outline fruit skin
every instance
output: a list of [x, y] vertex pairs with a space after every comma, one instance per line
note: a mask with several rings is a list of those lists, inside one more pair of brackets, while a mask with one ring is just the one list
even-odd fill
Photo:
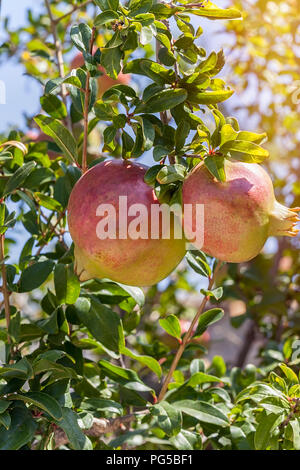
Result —
[[[173, 239], [172, 230], [170, 239], [132, 239], [128, 237], [124, 239], [99, 239], [96, 233], [97, 225], [101, 219], [95, 212], [100, 204], [111, 204], [116, 208], [117, 216], [116, 232], [118, 238], [119, 221], [118, 212], [119, 196], [127, 196], [127, 202], [128, 208], [135, 203], [143, 204], [148, 210], [149, 234], [151, 230], [151, 205], [159, 203], [152, 188], [144, 182], [145, 166], [127, 161], [110, 160], [97, 164], [81, 177], [73, 189], [70, 198], [68, 208], [68, 221], [70, 233], [75, 245], [76, 272], [82, 281], [97, 277], [101, 278], [105, 277], [124, 284], [135, 286], [149, 286], [157, 283], [169, 275], [179, 263], [185, 255], [185, 238]], [[128, 227], [135, 217], [128, 216]]]
[[[101, 65], [97, 68], [104, 74], [98, 78], [98, 97], [101, 98], [104, 93], [110, 88], [115, 85], [119, 84], [128, 85], [131, 78], [130, 74], [123, 74], [122, 72], [118, 75], [118, 79], [116, 81], [107, 75], [104, 68]], [[79, 52], [73, 59], [71, 63], [71, 68], [74, 69], [80, 68], [84, 65], [84, 61], [83, 54]], [[97, 48], [93, 51], [96, 52]]]
[[[235, 263], [245, 262], [252, 259], [260, 252], [269, 236], [294, 236], [299, 232], [294, 228], [298, 220], [297, 213], [300, 208], [289, 209], [277, 202], [275, 198], [272, 182], [268, 174], [260, 165], [240, 162], [232, 162], [226, 159], [225, 162], [226, 182], [222, 183], [216, 180], [202, 163], [195, 167], [185, 181], [183, 187], [183, 205], [192, 204], [195, 208], [195, 204], [204, 204], [204, 246], [198, 246], [195, 242], [195, 247], [220, 260]], [[195, 210], [193, 216], [189, 217], [185, 210], [184, 219], [185, 236], [191, 241], [192, 233], [196, 230]], [[201, 226], [196, 229], [201, 230]]]

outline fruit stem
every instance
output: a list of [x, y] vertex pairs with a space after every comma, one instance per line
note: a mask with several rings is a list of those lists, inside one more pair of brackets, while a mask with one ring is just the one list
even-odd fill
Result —
[[[83, 175], [87, 170], [87, 157], [88, 135], [88, 126], [89, 122], [88, 117], [89, 113], [90, 95], [90, 73], [91, 72], [87, 71], [86, 76], [85, 92], [84, 111], [84, 137], [83, 148], [82, 163], [82, 167]], [[93, 48], [96, 36], [96, 28], [94, 27], [92, 31], [92, 35], [90, 43], [90, 54], [93, 55]]]
[[[165, 379], [161, 390], [158, 397], [158, 402], [163, 400], [168, 388], [168, 386], [172, 378], [174, 372], [184, 352], [185, 348], [189, 342], [193, 335], [194, 328], [200, 317], [209, 299], [209, 296], [205, 296], [202, 301], [198, 310], [192, 322], [180, 345], [174, 358], [172, 364], [168, 373]], [[213, 274], [209, 279], [208, 290], [211, 290], [214, 284], [216, 276], [224, 262], [220, 261], [217, 264]]]
[[[3, 233], [0, 237], [0, 257], [2, 277], [2, 289], [1, 289], [3, 296], [4, 301], [5, 315], [7, 331], [9, 329], [10, 321], [10, 310], [9, 293], [7, 287], [7, 278], [5, 262], [5, 254], [4, 245], [5, 237]], [[10, 339], [8, 335], [8, 343], [10, 343]]]

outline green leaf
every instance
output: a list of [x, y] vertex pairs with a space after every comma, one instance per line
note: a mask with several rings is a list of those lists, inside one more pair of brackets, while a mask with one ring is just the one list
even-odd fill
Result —
[[192, 450], [196, 449], [198, 450], [202, 448], [201, 436], [197, 433], [191, 432], [184, 429], [183, 429], [175, 436], [171, 437], [170, 442], [179, 450]]
[[86, 24], [82, 23], [78, 25], [73, 25], [70, 33], [71, 39], [75, 46], [82, 52], [89, 52], [90, 50], [90, 43], [92, 36], [92, 31], [90, 27]]
[[[11, 424], [11, 418], [9, 413], [7, 412], [3, 412], [5, 413], [0, 414], [0, 425], [1, 425], [5, 427], [6, 430], [8, 430]], [[1, 426], [0, 427], [1, 429]]]
[[106, 349], [119, 353], [119, 347], [122, 336], [122, 326], [120, 318], [115, 312], [104, 305], [94, 298], [89, 301], [91, 306], [89, 311], [87, 311], [87, 299], [79, 298], [75, 304], [76, 311], [77, 315], [81, 321], [87, 328], [94, 338], [102, 344]]
[[158, 361], [152, 357], [144, 355], [139, 355], [133, 352], [126, 347], [124, 345], [121, 349], [120, 347], [120, 353], [135, 360], [139, 362], [150, 369], [151, 370], [160, 378], [162, 374], [161, 366], [160, 365]]
[[54, 280], [56, 295], [58, 300], [60, 304], [74, 304], [78, 298], [80, 294], [80, 283], [77, 276], [75, 275], [73, 270], [70, 266], [63, 264], [57, 264], [54, 271]]
[[208, 374], [201, 372], [197, 372], [184, 384], [187, 386], [194, 387], [198, 385], [200, 385], [204, 383], [213, 383], [218, 382], [216, 383], [224, 382], [228, 382], [228, 380]]
[[22, 185], [31, 172], [32, 172], [36, 165], [36, 163], [31, 161], [25, 164], [21, 167], [11, 176], [7, 182], [2, 195], [4, 197], [11, 193], [16, 189]]
[[238, 134], [233, 128], [230, 124], [226, 124], [221, 127], [220, 136], [220, 146], [221, 146], [230, 141], [233, 141], [237, 139]]
[[94, 22], [95, 27], [99, 27], [109, 22], [120, 19], [119, 18], [119, 16], [117, 12], [110, 10], [106, 10], [106, 11], [102, 13], [97, 16]]
[[200, 335], [204, 333], [204, 332], [208, 327], [210, 325], [218, 321], [224, 316], [224, 312], [222, 309], [218, 308], [214, 308], [207, 311], [203, 313], [200, 317], [197, 328], [196, 335]]
[[155, 161], [161, 161], [164, 157], [168, 156], [169, 152], [169, 149], [161, 145], [157, 145], [153, 150], [153, 157]]
[[267, 150], [252, 142], [248, 141], [234, 140], [236, 141], [228, 142], [221, 147], [220, 150], [223, 153], [230, 152], [231, 157], [238, 160], [245, 162], [254, 163], [252, 162], [259, 163], [263, 162], [269, 155], [269, 153]]
[[197, 419], [201, 422], [212, 424], [216, 426], [225, 427], [229, 426], [229, 422], [227, 416], [216, 406], [200, 400], [196, 401], [190, 400], [183, 400], [172, 403], [176, 409], [180, 410], [184, 413]]
[[184, 120], [182, 120], [179, 124], [176, 130], [175, 136], [175, 140], [176, 150], [177, 151], [181, 150], [184, 145], [187, 138], [190, 132], [190, 125], [188, 121]]
[[4, 400], [0, 399], [0, 414], [4, 413], [10, 405], [10, 403], [6, 400]]
[[46, 195], [40, 192], [35, 192], [34, 194], [40, 206], [44, 207], [49, 210], [53, 211], [62, 212], [63, 208], [59, 202], [57, 201], [52, 197]]
[[269, 442], [272, 436], [272, 432], [276, 427], [282, 419], [283, 417], [277, 415], [272, 413], [268, 415], [264, 413], [256, 429], [254, 440], [256, 450], [266, 450]]
[[111, 78], [116, 79], [121, 71], [121, 65], [120, 61], [121, 61], [122, 54], [121, 50], [117, 47], [112, 47], [114, 48], [102, 48], [101, 53], [101, 64], [105, 69], [107, 73]]
[[54, 118], [60, 119], [64, 119], [67, 115], [67, 110], [65, 105], [56, 95], [48, 94], [50, 95], [45, 95], [40, 98], [40, 102], [42, 107], [46, 112], [47, 113]]
[[175, 315], [171, 314], [172, 315], [169, 315], [165, 318], [159, 320], [159, 323], [162, 328], [170, 335], [178, 339], [182, 338], [181, 337], [181, 328], [180, 323], [178, 319]]
[[290, 382], [294, 384], [298, 384], [299, 383], [298, 378], [295, 372], [289, 367], [286, 364], [282, 363], [283, 364], [279, 364], [279, 366], [284, 374]]
[[242, 17], [241, 12], [235, 8], [221, 9], [216, 5], [209, 1], [202, 6], [198, 9], [195, 8], [191, 9], [188, 8], [188, 4], [185, 5], [186, 11], [193, 14], [198, 16], [202, 16], [212, 20], [223, 19], [228, 19], [226, 20], [235, 19], [241, 19]]
[[93, 448], [92, 444], [88, 437], [83, 433], [78, 424], [78, 420], [75, 412], [68, 408], [64, 407], [62, 409], [62, 420], [57, 422], [58, 426], [62, 428], [66, 434], [73, 449], [76, 450], [92, 450]]
[[290, 427], [291, 426], [293, 433], [293, 443], [295, 450], [300, 450], [300, 428], [299, 417], [298, 419], [294, 419], [289, 422]]
[[221, 182], [225, 182], [226, 181], [226, 177], [224, 165], [224, 157], [212, 155], [210, 155], [206, 157], [205, 156], [204, 163], [206, 167], [209, 171], [217, 180]]
[[129, 14], [131, 17], [135, 17], [137, 15], [145, 13], [148, 13], [152, 6], [152, 0], [131, 0], [128, 6], [129, 10]]
[[183, 165], [179, 164], [173, 164], [175, 165], [163, 166], [159, 172], [156, 177], [157, 181], [161, 184], [167, 184], [178, 181], [183, 181], [186, 175], [186, 169]]
[[34, 437], [37, 427], [37, 423], [35, 423], [30, 412], [24, 407], [19, 406], [15, 406], [11, 413], [11, 424], [8, 430], [0, 427], [0, 450], [17, 450], [21, 448], [32, 441]]
[[117, 366], [105, 360], [98, 361], [100, 366], [108, 377], [120, 384], [125, 388], [139, 392], [153, 391], [152, 389], [142, 382], [135, 371]]
[[194, 250], [192, 251], [188, 251], [186, 254], [186, 258], [189, 264], [195, 272], [203, 276], [208, 277], [211, 275], [211, 270], [207, 262], [207, 260], [205, 254], [199, 251]]
[[140, 105], [136, 108], [135, 113], [139, 114], [144, 112], [151, 113], [161, 112], [172, 108], [183, 102], [187, 99], [187, 91], [183, 89], [167, 89], [169, 90], [164, 90], [152, 96], [144, 103]]
[[39, 287], [46, 281], [53, 270], [54, 262], [50, 260], [46, 260], [48, 261], [39, 262], [32, 265], [25, 269], [22, 273], [20, 278], [19, 289], [20, 294], [24, 292], [29, 292]]
[[44, 133], [52, 138], [66, 156], [68, 158], [73, 162], [76, 162], [78, 158], [77, 149], [77, 145], [75, 139], [65, 126], [55, 119], [43, 115], [39, 115], [34, 118], [35, 121]]
[[27, 379], [31, 379], [33, 376], [33, 371], [31, 365], [27, 359], [25, 358], [22, 359], [16, 363], [11, 365], [4, 365], [6, 366], [0, 368], [0, 377], [6, 379], [17, 378], [27, 380]]
[[163, 401], [153, 407], [152, 406], [152, 411], [153, 415], [157, 417], [157, 424], [168, 436], [172, 436], [176, 435], [180, 432], [182, 425], [182, 415], [180, 411], [165, 401]]
[[234, 91], [232, 90], [215, 90], [213, 91], [207, 91], [199, 92], [189, 91], [188, 96], [188, 101], [189, 101], [196, 104], [200, 104], [213, 105], [224, 101], [228, 99], [233, 95]]
[[112, 400], [103, 399], [97, 398], [86, 398], [80, 405], [80, 409], [84, 410], [93, 411], [93, 412], [97, 411], [103, 411], [113, 413], [117, 413], [115, 414], [121, 415], [123, 411], [123, 406], [118, 403]]
[[217, 301], [221, 299], [223, 295], [223, 288], [221, 287], [215, 289], [210, 291], [211, 290], [201, 289], [201, 293], [204, 295], [209, 297], [213, 297]]
[[116, 284], [119, 286], [133, 298], [140, 307], [142, 307], [145, 303], [145, 297], [144, 293], [142, 289], [137, 287], [128, 286], [114, 281], [114, 284]]
[[53, 419], [58, 420], [62, 420], [62, 411], [60, 406], [56, 399], [49, 395], [43, 392], [29, 392], [23, 395], [15, 394], [10, 396], [9, 399], [14, 400], [19, 400], [29, 404], [37, 407], [49, 414]]

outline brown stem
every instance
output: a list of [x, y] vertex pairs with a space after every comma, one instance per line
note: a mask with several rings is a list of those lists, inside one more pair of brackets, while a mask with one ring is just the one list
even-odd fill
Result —
[[[94, 418], [91, 428], [84, 430], [84, 433], [88, 436], [94, 437], [98, 437], [104, 434], [108, 433], [112, 433], [120, 430], [124, 430], [124, 427], [128, 425], [133, 421], [140, 415], [146, 415], [150, 411], [146, 410], [139, 413], [131, 414], [112, 419], [100, 418]], [[54, 432], [56, 447], [59, 447], [68, 443], [69, 439], [65, 433], [61, 428], [57, 427]]]
[[[89, 112], [90, 92], [90, 75], [89, 71], [87, 71], [86, 78], [85, 92], [84, 111], [84, 135], [83, 148], [82, 163], [82, 167], [83, 175], [87, 170], [87, 158], [88, 136], [88, 116]], [[92, 56], [93, 52], [93, 48], [96, 36], [96, 28], [94, 27], [92, 31], [92, 35], [90, 43], [90, 53]]]
[[[4, 263], [5, 255], [4, 245], [5, 237], [3, 233], [0, 237], [0, 260], [2, 264], [1, 266], [2, 278], [2, 292], [4, 301], [5, 315], [7, 331], [9, 329], [10, 321], [10, 310], [9, 293], [7, 287], [7, 278], [5, 262]], [[10, 339], [8, 335], [8, 343], [10, 343]]]
[[[64, 62], [63, 57], [62, 46], [57, 34], [56, 23], [51, 10], [49, 0], [45, 0], [45, 4], [47, 9], [51, 25], [51, 29], [54, 41], [55, 47], [55, 51], [57, 62], [60, 77], [63, 78], [65, 77], [64, 68]], [[66, 107], [67, 105], [67, 90], [65, 84], [62, 84], [61, 89], [61, 96]], [[70, 132], [72, 129], [71, 122], [69, 116], [66, 119], [66, 123]]]
[[[60, 215], [54, 225], [50, 225], [50, 231], [44, 235], [46, 236], [47, 238], [57, 231], [55, 230], [62, 219], [65, 215], [65, 211], [67, 210], [64, 210]], [[41, 252], [43, 248], [47, 245], [48, 241], [46, 240], [39, 248], [35, 256], [38, 256]], [[56, 234], [59, 235], [61, 234]], [[51, 217], [50, 218], [51, 220]]]
[[[185, 335], [181, 344], [178, 349], [171, 366], [169, 371], [166, 377], [159, 395], [158, 401], [162, 401], [166, 393], [174, 372], [183, 353], [186, 347], [193, 335], [194, 328], [200, 317], [209, 299], [209, 296], [205, 296], [201, 303], [200, 307], [191, 324], [188, 331]], [[208, 291], [213, 287], [216, 276], [223, 262], [218, 262], [213, 275], [209, 280]]]
[[77, 11], [84, 8], [85, 7], [89, 4], [93, 2], [93, 0], [87, 0], [81, 4], [76, 6], [68, 12], [63, 15], [59, 17], [54, 20], [54, 23], [57, 24], [61, 21], [63, 20]]

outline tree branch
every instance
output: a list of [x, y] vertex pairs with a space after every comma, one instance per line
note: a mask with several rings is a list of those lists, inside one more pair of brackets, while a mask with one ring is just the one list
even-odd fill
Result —
[[[140, 414], [145, 415], [149, 413], [148, 409], [139, 413], [135, 413], [115, 418], [108, 419], [104, 418], [94, 418], [91, 428], [83, 430], [84, 434], [91, 437], [99, 437], [104, 434], [108, 433], [112, 433], [124, 430], [126, 426], [130, 425]], [[69, 440], [66, 434], [61, 428], [57, 427], [54, 431], [54, 435], [56, 447], [68, 444]]]
[[[48, 13], [51, 24], [51, 29], [54, 41], [56, 58], [60, 77], [63, 78], [65, 77], [64, 68], [64, 62], [63, 57], [62, 46], [57, 34], [56, 23], [52, 13], [50, 5], [49, 0], [45, 0], [45, 3]], [[62, 84], [61, 89], [61, 96], [66, 107], [67, 105], [67, 90], [65, 84]], [[72, 128], [70, 118], [67, 116], [66, 121], [69, 130], [71, 131]]]
[[[178, 349], [171, 366], [166, 378], [164, 382], [157, 401], [162, 401], [166, 393], [174, 372], [183, 353], [186, 347], [193, 335], [194, 328], [204, 310], [205, 307], [209, 299], [209, 296], [205, 296], [201, 304], [197, 313], [192, 321], [188, 331], [185, 335], [181, 344]], [[218, 262], [213, 275], [209, 280], [208, 291], [213, 287], [216, 275], [221, 267], [222, 262]]]
[[76, 6], [68, 12], [65, 14], [55, 19], [54, 22], [57, 26], [58, 23], [74, 13], [79, 10], [85, 7], [93, 2], [93, 0], [88, 0], [83, 3], [79, 5]]
[[[88, 135], [88, 117], [89, 113], [90, 91], [90, 75], [89, 71], [87, 71], [86, 76], [85, 96], [84, 107], [84, 137], [83, 148], [82, 163], [82, 167], [83, 175], [87, 170], [87, 157]], [[94, 27], [92, 31], [92, 35], [90, 43], [90, 53], [92, 56], [93, 52], [93, 48], [96, 36], [96, 28]]]
[[[5, 255], [4, 245], [5, 237], [3, 233], [0, 237], [0, 260], [1, 264], [2, 280], [2, 292], [4, 301], [5, 315], [7, 331], [9, 329], [10, 321], [10, 310], [9, 293], [7, 287], [7, 276], [5, 262], [4, 263]], [[10, 343], [10, 339], [8, 335], [8, 343]]]

